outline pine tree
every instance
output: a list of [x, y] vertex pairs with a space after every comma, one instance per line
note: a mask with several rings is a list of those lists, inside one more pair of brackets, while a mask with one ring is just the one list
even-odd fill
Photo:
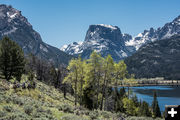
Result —
[[144, 116], [151, 117], [152, 115], [151, 114], [151, 110], [150, 112], [149, 106], [147, 102], [143, 101], [142, 104], [140, 101], [140, 107], [138, 112], [139, 116]]
[[1, 73], [8, 82], [12, 77], [15, 77], [19, 82], [21, 79], [21, 77], [24, 71], [25, 64], [24, 53], [22, 49], [20, 48], [18, 44], [11, 40], [7, 37], [4, 37], [0, 42], [0, 75]]
[[153, 94], [154, 98], [152, 103], [153, 117], [157, 118], [155, 117], [161, 117], [161, 114], [160, 109], [158, 104], [157, 95], [156, 91], [154, 91], [154, 96]]

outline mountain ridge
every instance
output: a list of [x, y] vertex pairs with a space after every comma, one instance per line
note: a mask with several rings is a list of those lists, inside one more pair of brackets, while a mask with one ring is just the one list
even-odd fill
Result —
[[22, 12], [16, 9], [11, 6], [5, 5], [6, 4], [1, 4], [0, 7], [0, 38], [1, 40], [4, 36], [8, 36], [11, 39], [19, 44], [23, 50], [26, 56], [27, 55], [31, 53], [49, 62], [51, 62], [55, 64], [68, 64], [68, 62], [72, 57], [72, 56], [65, 53], [57, 48], [54, 47], [43, 42], [41, 37], [39, 33], [34, 30], [32, 26], [28, 21], [21, 13]]
[[166, 79], [170, 79], [179, 80], [180, 78], [180, 35], [175, 35], [170, 38], [169, 38], [158, 40], [154, 42], [149, 43], [139, 48], [139, 50], [131, 56], [125, 59], [125, 63], [127, 64], [127, 68], [129, 73], [137, 75], [136, 76], [136, 78], [146, 78], [163, 77]]
[[[120, 57], [116, 58], [118, 57], [112, 57], [115, 58], [117, 62], [118, 61], [132, 55], [134, 53], [142, 46], [149, 43], [154, 42], [154, 41], [168, 38], [172, 37], [174, 35], [180, 34], [180, 16], [178, 16], [171, 22], [166, 23], [163, 27], [159, 27], [158, 29], [151, 28], [148, 30], [144, 30], [144, 32], [138, 34], [137, 36], [133, 37], [131, 35], [123, 33], [122, 34], [120, 30], [121, 41], [122, 39], [124, 42], [123, 44], [120, 40], [119, 43], [116, 45], [119, 45], [119, 47], [124, 46], [128, 50], [124, 53], [119, 50], [118, 51], [114, 49], [113, 52], [117, 53], [116, 54], [109, 52], [106, 53], [100, 50], [98, 50], [98, 45], [94, 46], [92, 42], [91, 45], [88, 45], [92, 47], [91, 51], [95, 51], [94, 50], [104, 55], [111, 54], [112, 56], [116, 55]], [[89, 56], [89, 50], [87, 50], [81, 47], [83, 43], [84, 42], [85, 42], [87, 38], [87, 33], [84, 41], [79, 43], [75, 42], [71, 44], [62, 46], [60, 49], [65, 52], [72, 55], [78, 55], [83, 54], [82, 58], [88, 58]], [[98, 24], [94, 26], [99, 26], [99, 25], [109, 29], [113, 29], [113, 30], [117, 29], [121, 30], [116, 26], [100, 24]], [[93, 40], [96, 42], [100, 39], [98, 38], [97, 38]], [[120, 45], [118, 44], [121, 43]], [[84, 49], [84, 53], [83, 51]], [[126, 56], [125, 54], [126, 52]], [[103, 44], [102, 45], [103, 47]]]

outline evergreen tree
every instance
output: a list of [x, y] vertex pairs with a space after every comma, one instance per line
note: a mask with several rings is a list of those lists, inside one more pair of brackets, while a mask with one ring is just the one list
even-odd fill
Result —
[[138, 99], [136, 95], [135, 94], [132, 98], [132, 100], [137, 108], [139, 105]]
[[7, 37], [4, 37], [0, 42], [0, 74], [2, 74], [6, 80], [10, 80], [13, 76], [14, 77], [19, 81], [21, 80], [21, 77], [24, 71], [25, 63], [24, 55], [23, 51], [19, 46], [18, 44], [11, 40]]
[[158, 104], [157, 95], [156, 91], [154, 91], [154, 96], [153, 94], [154, 98], [152, 103], [153, 117], [157, 118], [155, 117], [161, 117], [161, 114], [160, 109]]
[[139, 112], [138, 111], [139, 115], [140, 116], [144, 116], [151, 117], [152, 115], [151, 114], [151, 110], [150, 112], [149, 106], [147, 102], [143, 101], [140, 105]]

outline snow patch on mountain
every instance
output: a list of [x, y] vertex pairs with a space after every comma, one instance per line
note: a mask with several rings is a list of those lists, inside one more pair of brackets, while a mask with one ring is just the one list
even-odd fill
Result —
[[111, 25], [101, 24], [96, 24], [107, 28], [113, 29], [114, 30], [118, 28], [116, 27]]
[[12, 19], [14, 19], [16, 17], [17, 13], [13, 13], [13, 14], [9, 12], [7, 12], [7, 16], [11, 18]]
[[175, 35], [180, 34], [180, 16], [179, 16], [176, 18], [171, 22], [167, 23], [161, 28], [159, 28], [156, 30], [152, 28], [150, 30], [146, 30], [142, 33], [140, 33], [136, 36], [131, 39], [132, 40], [126, 41], [126, 46], [134, 46], [136, 49], [137, 50], [142, 46], [145, 44], [149, 43], [150, 42], [155, 42], [153, 41], [164, 39], [169, 38]]
[[83, 42], [74, 42], [71, 44], [67, 45], [63, 45], [60, 49], [60, 50], [65, 51], [69, 51], [69, 54], [73, 55], [74, 54], [78, 54], [84, 52], [81, 50], [80, 49]]
[[108, 54], [112, 54], [111, 55], [115, 61], [118, 61], [130, 55], [134, 52], [135, 52], [135, 48], [131, 46], [131, 47], [125, 45], [125, 41], [128, 41], [133, 37], [127, 34], [122, 34], [119, 28], [116, 26], [102, 24], [98, 24], [96, 25], [90, 25], [88, 30], [84, 41], [80, 43], [75, 42], [71, 44], [62, 46], [60, 49], [71, 55], [76, 55], [81, 54], [81, 57], [86, 58], [84, 59], [89, 58], [90, 55], [92, 51], [95, 51], [99, 53], [103, 56], [107, 56]]
[[48, 52], [48, 49], [41, 44], [40, 45], [40, 49], [44, 51], [44, 52]]
[[14, 27], [10, 30], [3, 33], [3, 35], [7, 35], [12, 33], [16, 31], [18, 28], [17, 28], [13, 26]]

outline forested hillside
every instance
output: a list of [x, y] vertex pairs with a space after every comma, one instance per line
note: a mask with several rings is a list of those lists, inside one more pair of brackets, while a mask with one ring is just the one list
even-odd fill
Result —
[[174, 36], [168, 39], [165, 39], [153, 42], [143, 46], [133, 55], [132, 56], [125, 59], [125, 63], [126, 63], [128, 67], [127, 66], [128, 71], [132, 74], [135, 74], [137, 78], [146, 78], [163, 77], [166, 79], [172, 79], [179, 80], [180, 78], [180, 36]]

